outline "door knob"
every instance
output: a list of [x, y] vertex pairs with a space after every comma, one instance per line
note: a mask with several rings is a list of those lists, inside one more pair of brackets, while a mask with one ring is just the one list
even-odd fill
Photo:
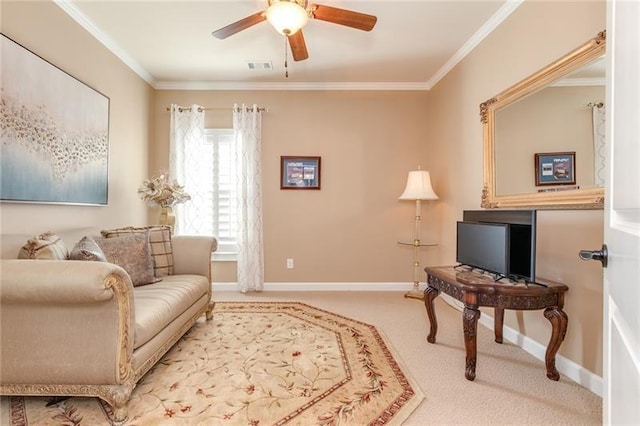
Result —
[[587, 261], [588, 260], [597, 260], [601, 262], [603, 267], [607, 267], [608, 256], [608, 252], [606, 244], [603, 244], [601, 250], [580, 250], [578, 254], [581, 260]]

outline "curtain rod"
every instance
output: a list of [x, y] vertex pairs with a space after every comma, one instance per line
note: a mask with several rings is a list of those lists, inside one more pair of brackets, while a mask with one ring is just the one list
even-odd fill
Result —
[[[197, 112], [202, 112], [208, 110], [229, 110], [229, 108], [213, 107], [199, 107]], [[178, 107], [179, 112], [187, 111], [191, 111], [191, 107]], [[258, 107], [258, 112], [269, 112], [267, 108], [265, 107]], [[251, 112], [253, 108], [247, 107], [245, 107], [245, 108], [247, 112]], [[237, 107], [234, 111], [240, 111], [241, 107]], [[167, 106], [166, 111], [170, 111], [171, 109], [172, 108], [168, 107]], [[232, 112], [235, 108], [231, 108]]]

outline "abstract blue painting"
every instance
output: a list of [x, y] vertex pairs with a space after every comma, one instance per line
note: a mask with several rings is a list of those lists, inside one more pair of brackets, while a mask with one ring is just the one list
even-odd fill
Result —
[[58, 203], [73, 204], [106, 205], [108, 200], [109, 114], [109, 98], [78, 80], [2, 34], [1, 41], [0, 144], [0, 200], [14, 202]]

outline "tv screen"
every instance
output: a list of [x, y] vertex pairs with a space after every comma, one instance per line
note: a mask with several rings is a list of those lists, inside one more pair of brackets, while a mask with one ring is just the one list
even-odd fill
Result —
[[457, 241], [456, 260], [458, 263], [478, 268], [503, 276], [509, 276], [509, 228], [507, 224], [471, 222], [457, 222]]
[[530, 282], [535, 282], [536, 232], [536, 210], [468, 210], [463, 212], [463, 221], [471, 223], [500, 224], [508, 227], [507, 262], [507, 277], [515, 279], [523, 279]]

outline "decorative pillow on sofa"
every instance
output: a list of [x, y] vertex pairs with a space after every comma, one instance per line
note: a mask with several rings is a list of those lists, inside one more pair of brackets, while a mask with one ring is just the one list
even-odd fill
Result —
[[129, 275], [134, 286], [138, 286], [159, 281], [161, 280], [154, 277], [153, 262], [150, 250], [148, 233], [137, 233], [119, 237], [109, 238], [98, 238], [94, 240], [103, 252], [108, 262], [116, 264], [122, 267]]
[[173, 257], [171, 237], [171, 227], [164, 225], [157, 226], [139, 227], [127, 227], [101, 231], [103, 237], [110, 238], [137, 233], [143, 233], [148, 232], [151, 252], [154, 262], [154, 271], [156, 278], [173, 274]]
[[106, 262], [107, 260], [105, 254], [96, 242], [96, 241], [89, 237], [85, 236], [74, 246], [70, 253], [69, 258], [71, 260], [93, 261], [97, 261]]
[[51, 232], [47, 232], [28, 240], [26, 244], [21, 248], [18, 254], [18, 259], [58, 260], [65, 260], [68, 255], [68, 251], [60, 237]]

